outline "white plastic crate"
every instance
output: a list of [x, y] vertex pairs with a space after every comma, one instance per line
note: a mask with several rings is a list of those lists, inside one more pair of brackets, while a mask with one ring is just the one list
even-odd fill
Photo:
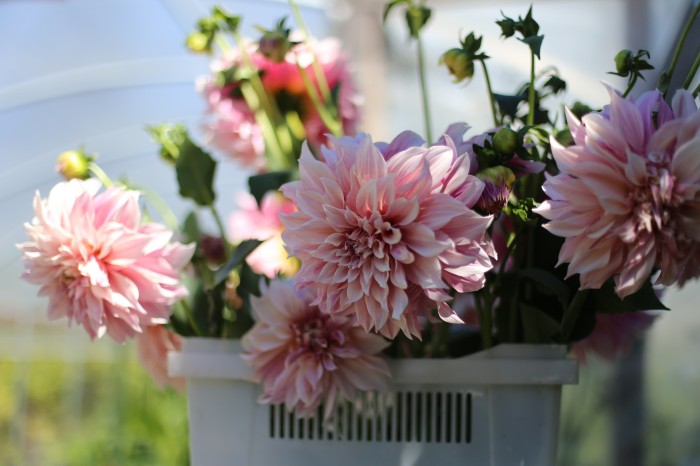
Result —
[[261, 388], [250, 381], [251, 371], [239, 357], [240, 345], [236, 340], [185, 339], [183, 352], [169, 354], [170, 375], [187, 377], [192, 466], [329, 466], [406, 466], [439, 465], [546, 466], [555, 464], [558, 434], [561, 385], [577, 382], [577, 362], [566, 358], [565, 347], [546, 345], [502, 345], [464, 358], [439, 360], [419, 359], [391, 361], [392, 387], [388, 393], [363, 393], [357, 400], [338, 404], [331, 419], [323, 422], [321, 413], [310, 419], [298, 419], [280, 406], [270, 406], [257, 403]]

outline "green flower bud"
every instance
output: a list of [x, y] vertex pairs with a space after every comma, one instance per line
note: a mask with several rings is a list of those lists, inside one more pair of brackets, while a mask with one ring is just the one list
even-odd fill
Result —
[[93, 157], [88, 156], [81, 150], [70, 150], [64, 152], [59, 155], [56, 166], [56, 170], [67, 180], [76, 179], [86, 180], [90, 177], [89, 165], [93, 158]]
[[513, 172], [510, 168], [503, 166], [495, 166], [480, 171], [475, 175], [483, 181], [487, 181], [496, 186], [504, 186], [510, 188], [516, 180], [515, 174]]
[[444, 65], [449, 69], [450, 74], [454, 76], [456, 82], [460, 82], [466, 79], [472, 78], [474, 71], [474, 65], [473, 61], [463, 49], [453, 48], [444, 53], [439, 59], [439, 63]]
[[211, 53], [211, 37], [205, 33], [199, 32], [193, 32], [188, 36], [186, 40], [186, 44], [187, 48], [193, 52], [206, 54]]
[[493, 147], [500, 155], [509, 156], [513, 154], [518, 149], [518, 136], [516, 132], [509, 128], [502, 128], [495, 133], [493, 137]]
[[617, 53], [614, 59], [616, 67], [616, 72], [621, 76], [627, 76], [631, 70], [633, 59], [632, 52], [626, 49]]

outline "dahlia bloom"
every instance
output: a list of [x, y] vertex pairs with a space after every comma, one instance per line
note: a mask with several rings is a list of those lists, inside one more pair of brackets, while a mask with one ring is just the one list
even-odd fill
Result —
[[620, 314], [610, 314], [596, 313], [596, 325], [592, 333], [585, 338], [574, 343], [571, 348], [572, 353], [579, 361], [586, 363], [588, 354], [596, 354], [606, 360], [611, 361], [628, 351], [632, 343], [651, 327], [657, 317], [656, 313], [645, 311], [640, 312], [631, 312]]
[[172, 232], [162, 225], [154, 223], [142, 225], [137, 192], [129, 191], [122, 187], [113, 187], [99, 193], [101, 183], [94, 179], [83, 180], [76, 179], [55, 185], [45, 200], [37, 193], [34, 200], [35, 217], [30, 224], [24, 224], [30, 240], [16, 246], [22, 251], [25, 265], [24, 280], [41, 286], [39, 295], [49, 297], [49, 319], [65, 317], [83, 326], [93, 340], [106, 334], [119, 342], [142, 332], [145, 326], [167, 323], [172, 305], [188, 293], [180, 283], [179, 273], [188, 263], [194, 251], [194, 246], [171, 242]]
[[[325, 135], [329, 130], [323, 123], [309, 96], [296, 63], [306, 70], [313, 84], [318, 86], [312, 67], [313, 55], [317, 58], [329, 87], [338, 90], [338, 110], [344, 134], [354, 134], [359, 115], [359, 98], [351, 79], [346, 58], [341, 51], [339, 41], [332, 39], [312, 42], [312, 51], [303, 43], [295, 44], [288, 53], [284, 61], [278, 63], [267, 58], [250, 44], [248, 51], [255, 68], [260, 74], [264, 88], [273, 98], [283, 113], [293, 111], [299, 114], [305, 130], [307, 139], [312, 146], [319, 147], [326, 141]], [[198, 91], [205, 97], [207, 104], [205, 121], [203, 126], [205, 142], [249, 167], [257, 169], [263, 168], [264, 139], [253, 112], [248, 106], [240, 93], [239, 83], [235, 82], [219, 86], [214, 76], [222, 71], [240, 66], [244, 63], [238, 52], [234, 51], [231, 55], [211, 63], [212, 76], [200, 78], [197, 83]]]
[[332, 139], [330, 148], [323, 148], [324, 161], [316, 160], [308, 148], [304, 147], [300, 160], [300, 180], [286, 184], [281, 191], [297, 205], [297, 212], [281, 216], [286, 228], [282, 236], [290, 253], [303, 262], [296, 278], [301, 285], [315, 288], [318, 296], [314, 302], [326, 313], [354, 315], [366, 331], [374, 330], [392, 339], [399, 332], [420, 337], [419, 317], [437, 304], [440, 316], [446, 321], [459, 322], [458, 317], [447, 304], [451, 287], [459, 292], [475, 291], [484, 286], [484, 274], [492, 267], [491, 258], [495, 253], [485, 233], [493, 217], [483, 217], [471, 210], [481, 194], [483, 183], [469, 174], [470, 163], [467, 154], [458, 154], [449, 137], [446, 146], [401, 148], [412, 139], [406, 132], [387, 146], [382, 145], [384, 156], [368, 135]]
[[256, 239], [264, 242], [246, 257], [246, 261], [253, 271], [273, 278], [279, 273], [289, 277], [298, 270], [298, 261], [289, 257], [282, 239], [282, 233], [284, 226], [279, 217], [280, 214], [286, 214], [294, 211], [293, 203], [280, 194], [271, 192], [265, 195], [259, 208], [255, 199], [252, 195], [244, 194], [238, 199], [237, 203], [240, 210], [232, 213], [229, 219], [229, 231], [231, 242], [236, 243], [248, 239]]
[[323, 401], [327, 417], [330, 413], [339, 394], [352, 401], [357, 390], [386, 390], [390, 374], [388, 366], [378, 354], [388, 345], [387, 341], [376, 335], [368, 334], [354, 324], [349, 316], [327, 314], [311, 303], [312, 297], [309, 290], [297, 294], [290, 283], [274, 279], [269, 285], [261, 284], [261, 297], [252, 297], [251, 302], [257, 323], [243, 338], [244, 358], [253, 367], [255, 376], [262, 383], [264, 391], [259, 401], [274, 404], [285, 403], [288, 409], [300, 416], [313, 415]]
[[172, 387], [179, 391], [183, 391], [185, 387], [185, 379], [177, 377], [169, 377], [167, 369], [167, 353], [173, 351], [180, 351], [182, 347], [182, 338], [161, 325], [146, 326], [141, 334], [137, 334], [135, 338], [138, 357], [143, 367], [147, 370], [158, 387], [162, 389], [168, 386]]
[[580, 122], [569, 112], [567, 116], [575, 144], [565, 148], [555, 140], [551, 140], [554, 157], [561, 173], [549, 177], [542, 188], [549, 198], [534, 210], [550, 221], [543, 226], [554, 234], [566, 238], [559, 255], [559, 263], [569, 263], [568, 275], [580, 274], [581, 288], [600, 288], [607, 279], [614, 277], [618, 295], [623, 298], [639, 290], [655, 268], [660, 271], [657, 283], [669, 285], [696, 277], [700, 270], [696, 265], [700, 257], [700, 142], [700, 113], [691, 94], [684, 90], [677, 91], [669, 108], [659, 91], [646, 92], [636, 102], [622, 97], [610, 89], [611, 103], [602, 112], [585, 115]]

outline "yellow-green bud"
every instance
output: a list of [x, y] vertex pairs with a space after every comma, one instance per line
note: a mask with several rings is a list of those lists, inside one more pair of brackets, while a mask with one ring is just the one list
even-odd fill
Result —
[[439, 63], [444, 64], [455, 78], [455, 82], [460, 82], [466, 79], [470, 79], [474, 73], [474, 65], [473, 61], [463, 49], [453, 48], [444, 53], [440, 58]]
[[516, 132], [509, 128], [502, 128], [495, 133], [493, 137], [493, 148], [501, 155], [508, 156], [513, 154], [518, 149], [518, 136]]
[[188, 49], [196, 53], [202, 53], [206, 54], [211, 52], [211, 39], [208, 35], [197, 31], [192, 33], [187, 37], [186, 41], [186, 45]]
[[64, 152], [59, 155], [56, 166], [56, 171], [60, 173], [66, 180], [77, 179], [75, 178], [84, 180], [90, 177], [89, 164], [93, 159], [92, 157], [88, 156], [81, 150], [70, 150]]
[[626, 49], [617, 53], [614, 59], [616, 67], [616, 70], [619, 75], [625, 76], [631, 71], [632, 55], [631, 51]]

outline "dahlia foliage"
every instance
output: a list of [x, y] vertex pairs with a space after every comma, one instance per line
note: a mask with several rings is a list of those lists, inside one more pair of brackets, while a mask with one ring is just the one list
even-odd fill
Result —
[[[171, 228], [146, 220], [136, 191], [112, 181], [83, 150], [62, 153], [56, 168], [68, 179], [34, 201], [35, 218], [26, 227], [30, 240], [19, 245], [26, 264], [25, 279], [40, 286], [39, 294], [49, 298], [49, 316], [79, 323], [93, 339], [107, 334], [121, 343], [135, 336], [142, 361], [159, 385], [182, 386], [166, 376], [165, 353], [180, 349], [182, 337], [240, 338], [254, 377], [262, 384], [262, 403], [282, 403], [301, 416], [315, 414], [322, 405], [328, 414], [338, 398], [353, 399], [358, 391], [386, 389], [391, 377], [386, 357], [456, 357], [503, 342], [570, 344], [581, 359], [589, 349], [610, 359], [652, 324], [661, 308], [658, 287], [684, 283], [700, 275], [700, 114], [692, 69], [682, 89], [668, 89], [674, 69], [664, 72], [656, 90], [641, 89], [643, 73], [651, 68], [647, 51], [622, 51], [615, 59], [615, 73], [628, 81], [618, 89], [608, 85], [609, 100], [598, 111], [576, 101], [560, 116], [553, 95], [565, 99], [566, 82], [553, 68], [537, 69], [543, 38], [530, 8], [526, 16], [497, 20], [504, 39], [515, 37], [532, 64], [531, 79], [512, 91], [492, 92], [482, 39], [471, 32], [438, 60], [459, 83], [470, 79], [483, 70], [493, 125], [481, 132], [457, 121], [433, 138], [427, 86], [421, 86], [425, 112], [423, 136], [406, 130], [388, 142], [378, 142], [367, 132], [356, 133], [360, 111], [347, 56], [337, 40], [312, 38], [300, 20], [295, 32], [282, 20], [254, 41], [241, 37], [238, 18], [216, 6], [186, 41], [192, 52], [211, 54], [211, 74], [196, 81], [206, 107], [198, 137], [191, 137], [184, 126], [166, 124], [149, 128], [162, 156], [174, 170], [181, 196], [194, 206], [179, 228], [159, 201], [148, 214], [158, 213]], [[214, 179], [218, 160], [251, 169], [250, 192], [237, 200], [217, 198]], [[411, 40], [419, 39], [431, 16], [426, 5], [401, 0], [388, 3], [385, 16], [403, 7]], [[233, 208], [225, 223], [217, 209], [226, 202]]]

